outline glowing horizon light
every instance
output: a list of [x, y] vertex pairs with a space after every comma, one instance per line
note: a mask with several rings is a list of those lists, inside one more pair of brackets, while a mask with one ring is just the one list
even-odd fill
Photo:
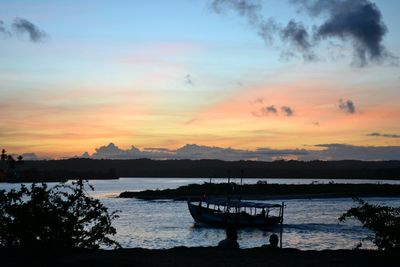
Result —
[[[305, 7], [299, 12], [300, 3], [274, 1], [256, 6], [237, 5], [234, 1], [161, 1], [110, 3], [99, 4], [91, 0], [80, 3], [42, 1], [38, 3], [16, 3], [10, 0], [0, 3], [0, 115], [0, 146], [15, 154], [34, 153], [42, 157], [59, 158], [79, 156], [85, 152], [94, 153], [95, 149], [113, 142], [123, 149], [129, 149], [132, 144], [140, 149], [151, 148], [177, 150], [190, 143], [203, 147], [256, 151], [262, 148], [277, 150], [323, 150], [317, 145], [338, 144], [362, 148], [385, 147], [386, 159], [400, 159], [400, 122], [398, 56], [400, 52], [400, 35], [396, 10], [400, 10], [400, 1], [355, 1], [348, 8], [360, 18], [358, 26], [346, 19], [347, 9], [330, 9], [326, 6], [322, 7], [326, 18], [317, 12], [313, 13]], [[366, 33], [358, 28], [366, 25], [377, 30], [370, 39], [357, 35]], [[326, 28], [333, 22], [329, 20], [343, 19], [344, 28]], [[376, 16], [367, 21], [363, 15], [362, 3]], [[293, 154], [276, 156], [294, 158]], [[347, 149], [342, 154], [344, 158], [349, 156]], [[319, 31], [310, 31], [314, 25]], [[348, 1], [339, 1], [342, 6]]]

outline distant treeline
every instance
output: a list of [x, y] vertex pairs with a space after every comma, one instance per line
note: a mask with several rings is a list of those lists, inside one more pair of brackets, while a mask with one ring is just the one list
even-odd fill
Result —
[[[312, 161], [308, 162], [298, 161], [276, 161], [272, 162], [250, 161], [195, 160], [152, 160], [146, 159], [124, 160], [65, 159], [67, 160], [25, 161], [17, 167], [18, 180], [14, 182], [29, 181], [61, 181], [71, 179], [115, 179], [119, 177], [195, 177], [204, 178], [208, 177], [217, 178], [238, 178], [242, 177], [247, 178], [315, 178], [338, 179], [400, 179], [400, 161], [355, 161], [351, 160], [337, 161]], [[0, 162], [0, 171], [7, 168], [5, 162]]]

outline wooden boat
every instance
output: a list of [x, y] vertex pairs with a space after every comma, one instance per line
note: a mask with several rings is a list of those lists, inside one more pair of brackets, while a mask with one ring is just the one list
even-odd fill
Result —
[[199, 201], [194, 201], [188, 200], [188, 207], [191, 215], [196, 222], [216, 227], [222, 227], [233, 226], [239, 228], [249, 227], [268, 228], [275, 225], [282, 225], [283, 221], [284, 207], [284, 203], [280, 204], [270, 204], [253, 202], [237, 200], [225, 199], [206, 198]]

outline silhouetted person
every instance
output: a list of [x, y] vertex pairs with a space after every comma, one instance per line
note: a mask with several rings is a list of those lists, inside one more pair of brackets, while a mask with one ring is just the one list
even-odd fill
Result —
[[218, 247], [226, 249], [239, 249], [239, 245], [237, 241], [237, 234], [236, 229], [232, 227], [228, 227], [226, 230], [226, 239], [223, 240], [219, 242]]
[[277, 235], [276, 234], [272, 234], [269, 239], [269, 243], [270, 244], [261, 246], [264, 248], [272, 249], [276, 249], [280, 248], [278, 246], [279, 239]]

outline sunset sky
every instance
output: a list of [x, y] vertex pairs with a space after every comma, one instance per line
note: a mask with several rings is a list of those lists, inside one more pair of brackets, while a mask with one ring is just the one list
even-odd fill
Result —
[[268, 1], [242, 0], [54, 1], [30, 1], [0, 0], [0, 146], [13, 153], [33, 152], [39, 155], [58, 158], [80, 155], [87, 150], [91, 155], [97, 148], [112, 142], [125, 150], [131, 147], [176, 149], [187, 144], [251, 150], [263, 148], [321, 150], [320, 144], [343, 144], [355, 146], [400, 147], [400, 70], [398, 56], [400, 56], [400, 0], [272, 0]]

